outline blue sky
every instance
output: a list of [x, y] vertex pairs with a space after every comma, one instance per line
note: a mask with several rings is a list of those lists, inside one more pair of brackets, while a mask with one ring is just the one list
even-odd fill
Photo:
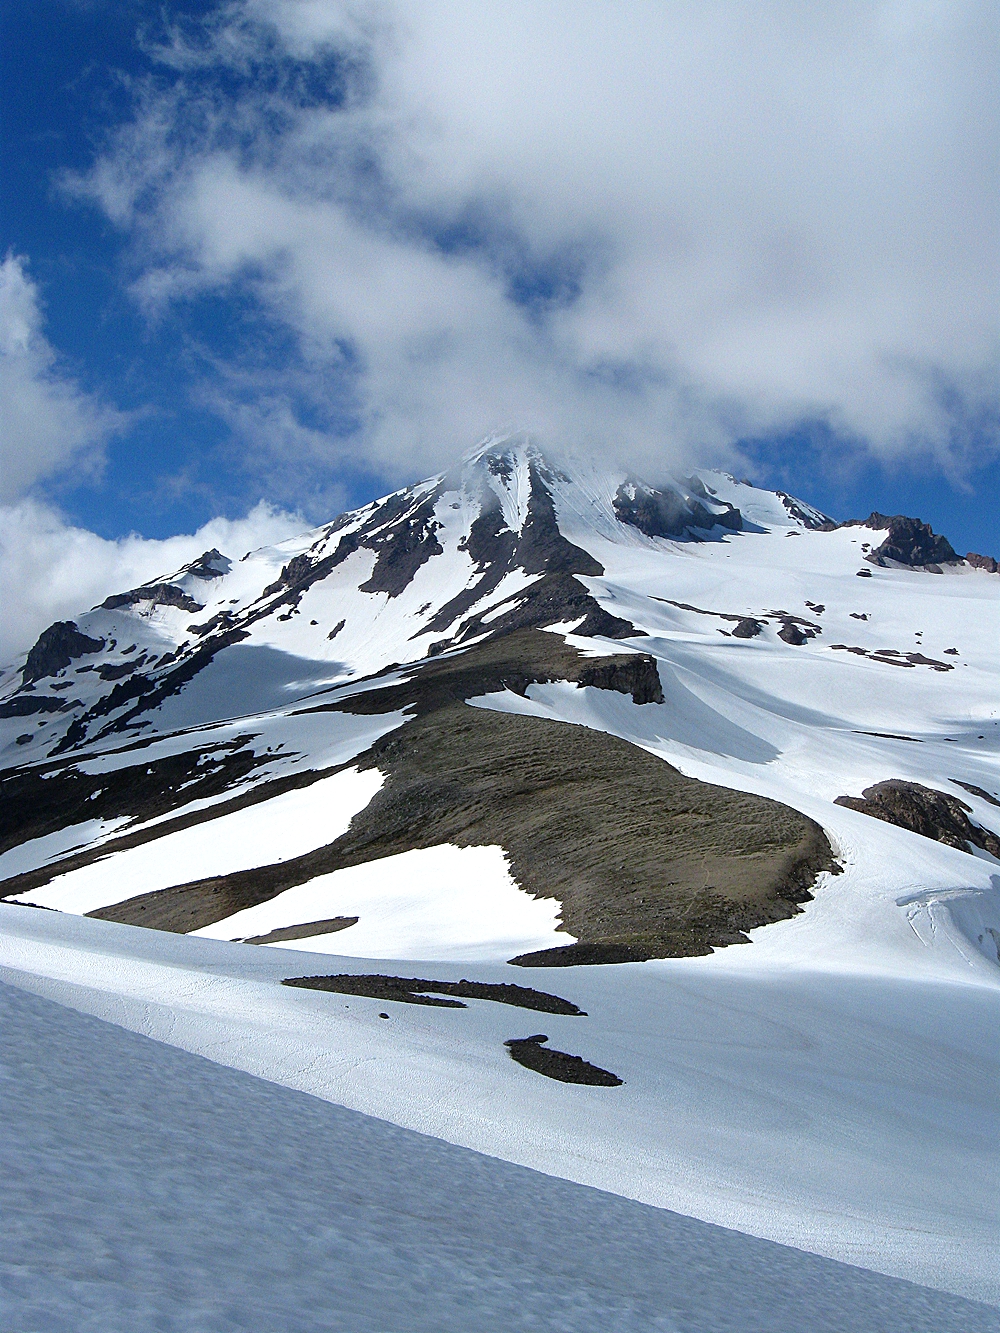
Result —
[[217, 518], [240, 520], [261, 500], [314, 521], [439, 468], [489, 430], [507, 424], [534, 430], [544, 442], [612, 451], [646, 476], [706, 461], [791, 491], [841, 519], [877, 510], [919, 514], [963, 550], [1000, 551], [996, 286], [996, 9], [975, 3], [803, 5], [578, 4], [374, 5], [250, 0], [220, 6], [128, 0], [5, 0], [0, 38], [4, 95], [1, 239], [14, 350], [7, 400], [24, 393], [23, 426], [8, 439], [6, 502], [105, 539], [186, 534]]
[[[64, 369], [83, 389], [131, 417], [126, 427], [108, 437], [100, 476], [78, 476], [73, 469], [44, 479], [41, 489], [75, 522], [109, 538], [134, 530], [153, 538], [194, 529], [216, 514], [241, 514], [265, 494], [231, 427], [203, 401], [214, 357], [264, 358], [277, 372], [288, 355], [288, 336], [240, 293], [205, 294], [182, 309], [151, 320], [128, 293], [137, 270], [128, 232], [115, 227], [97, 207], [69, 196], [60, 185], [67, 172], [86, 173], [115, 127], [131, 120], [136, 82], [156, 75], [158, 66], [146, 53], [144, 35], [158, 32], [158, 6], [136, 3], [78, 4], [55, 0], [13, 0], [3, 7], [0, 58], [6, 108], [0, 126], [4, 173], [0, 250], [24, 257], [44, 313], [45, 333]], [[379, 487], [379, 481], [365, 470], [339, 464], [336, 477], [346, 502], [367, 500]], [[323, 517], [307, 480], [301, 489], [274, 496], [275, 501]], [[210, 5], [171, 5], [173, 15], [203, 15]]]

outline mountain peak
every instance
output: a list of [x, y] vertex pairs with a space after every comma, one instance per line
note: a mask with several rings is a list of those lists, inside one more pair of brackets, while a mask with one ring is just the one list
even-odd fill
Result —
[[[792, 535], [829, 543], [839, 526], [803, 502], [709, 470], [650, 482], [593, 458], [553, 461], [527, 432], [498, 432], [484, 438], [447, 472], [390, 494], [312, 531], [234, 563], [214, 548], [169, 576], [108, 597], [98, 608], [45, 630], [20, 670], [0, 679], [0, 721], [11, 719], [5, 745], [28, 757], [161, 727], [167, 718], [233, 714], [308, 694], [320, 680], [330, 686], [532, 628], [558, 629], [580, 639], [640, 642], [657, 631], [659, 592], [673, 588], [684, 559], [700, 551], [707, 570], [718, 558], [727, 571], [754, 564], [757, 538]], [[739, 637], [761, 637], [773, 614], [786, 643], [803, 643], [818, 632], [813, 620], [754, 601], [718, 611]], [[920, 525], [894, 518], [884, 522], [897, 533], [927, 540], [882, 547], [867, 560], [890, 571], [905, 559], [951, 552]], [[844, 533], [850, 575], [870, 548]], [[208, 700], [207, 683], [217, 676], [228, 683]], [[177, 710], [177, 699], [192, 700], [191, 710]], [[646, 592], [635, 592], [640, 569]], [[769, 602], [783, 604], [777, 587]]]

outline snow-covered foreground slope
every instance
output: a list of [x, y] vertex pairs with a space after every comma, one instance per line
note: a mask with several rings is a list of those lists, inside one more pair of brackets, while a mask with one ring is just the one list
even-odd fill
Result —
[[[967, 981], [846, 974], [796, 966], [724, 969], [712, 958], [532, 972], [532, 985], [578, 1004], [585, 1018], [529, 1012], [483, 999], [456, 1011], [282, 987], [284, 977], [344, 971], [525, 983], [524, 970], [494, 965], [378, 963], [174, 936], [26, 908], [0, 907], [0, 977], [38, 994], [218, 1061], [435, 1137], [567, 1179], [964, 1296], [1000, 1303], [1000, 1154], [999, 988]], [[509, 1060], [503, 1041], [544, 1031], [556, 1048], [577, 1054], [625, 1079], [619, 1088], [580, 1087], [547, 1080]]]
[[[970, 1298], [1000, 1303], [1000, 952], [1000, 577], [909, 519], [836, 527], [801, 503], [709, 471], [656, 489], [588, 464], [564, 473], [518, 440], [489, 442], [455, 470], [234, 565], [216, 551], [160, 583], [130, 591], [43, 635], [24, 663], [0, 678], [0, 874], [11, 906], [0, 904], [0, 966], [15, 985], [218, 1062], [509, 1163]], [[343, 973], [528, 985], [578, 1004], [586, 1018], [520, 1009], [478, 998], [461, 1010], [280, 986], [284, 978]], [[621, 1077], [617, 1088], [562, 1084], [514, 1062], [503, 1042], [545, 1032], [551, 1045]], [[572, 964], [586, 947], [651, 960], [612, 966], [520, 967], [506, 960], [552, 948]], [[900, 782], [906, 827], [864, 813], [863, 791]]]
[[5, 1193], [0, 1284], [6, 1333], [142, 1333], [151, 1329], [227, 1333], [385, 1333], [481, 1333], [603, 1329], [634, 1333], [996, 1333], [1000, 1313], [982, 1305], [819, 1258], [518, 1168], [252, 1078], [0, 985], [5, 1113], [9, 1119], [0, 1147]]

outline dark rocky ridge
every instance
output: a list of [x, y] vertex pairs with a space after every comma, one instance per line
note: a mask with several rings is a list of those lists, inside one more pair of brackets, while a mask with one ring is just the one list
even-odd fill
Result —
[[[627, 620], [604, 609], [575, 575], [601, 575], [602, 567], [589, 553], [567, 540], [559, 530], [551, 487], [561, 476], [534, 450], [527, 451], [528, 501], [520, 532], [507, 529], [500, 502], [487, 477], [510, 483], [516, 461], [510, 449], [486, 455], [478, 472], [465, 466], [435, 485], [399, 492], [359, 513], [344, 516], [327, 526], [313, 548], [292, 558], [254, 604], [239, 612], [226, 609], [187, 629], [201, 644], [185, 644], [156, 662], [105, 662], [96, 668], [99, 678], [115, 687], [85, 707], [75, 699], [64, 705], [33, 705], [9, 701], [2, 706], [14, 716], [75, 711], [50, 753], [54, 756], [79, 748], [82, 744], [141, 725], [142, 717], [184, 686], [223, 649], [244, 637], [254, 622], [277, 614], [283, 620], [296, 613], [303, 594], [361, 547], [376, 551], [375, 566], [361, 590], [398, 596], [422, 565], [441, 552], [433, 510], [447, 489], [462, 488], [481, 505], [464, 545], [476, 563], [476, 579], [421, 627], [415, 635], [450, 634], [431, 643], [431, 655], [472, 640], [503, 635], [528, 627], [569, 623], [579, 635], [627, 638], [645, 633]], [[196, 612], [204, 608], [174, 581], [164, 580], [106, 599], [107, 610], [148, 602]], [[500, 606], [498, 614], [473, 613], [474, 604], [493, 591], [513, 568], [538, 575], [536, 583]], [[179, 573], [210, 581], [226, 571], [232, 563], [213, 548]], [[693, 498], [685, 511], [688, 520], [739, 526], [738, 512], [730, 506], [717, 515]], [[59, 628], [47, 631], [29, 659], [33, 669]], [[712, 504], [708, 490], [694, 477], [687, 489]], [[82, 636], [73, 645], [75, 652], [102, 642]], [[334, 550], [329, 550], [335, 533], [350, 522], [359, 526], [342, 534]], [[646, 487], [646, 498], [661, 503], [665, 494]], [[749, 633], [753, 623], [747, 619], [739, 634]]]
[[[441, 525], [432, 515], [443, 493], [462, 484], [460, 474], [447, 477], [422, 498], [402, 491], [374, 508], [357, 530], [343, 535], [334, 553], [318, 558], [307, 552], [295, 557], [282, 569], [279, 579], [263, 590], [262, 599], [281, 593], [279, 600], [257, 608], [244, 623], [269, 615], [281, 604], [296, 606], [303, 593], [359, 548], [378, 552], [372, 575], [359, 588], [367, 592], [385, 592], [390, 598], [400, 595], [423, 564], [443, 552], [436, 535]], [[530, 493], [524, 522], [518, 534], [506, 528], [498, 499], [489, 487], [481, 483], [475, 492], [482, 510], [472, 525], [465, 547], [476, 562], [479, 579], [439, 610], [414, 638], [446, 630], [479, 600], [493, 591], [508, 572], [517, 567], [531, 573], [555, 575], [575, 573], [601, 575], [604, 569], [589, 554], [568, 541], [559, 530], [553, 500], [545, 480], [553, 476], [539, 458], [529, 464]], [[503, 456], [486, 460], [494, 474], [504, 476]], [[575, 585], [582, 596], [589, 596], [581, 585]], [[336, 524], [321, 539], [325, 543]]]
[[73, 748], [87, 738], [89, 724], [123, 708], [132, 700], [138, 701], [120, 716], [102, 727], [93, 739], [97, 740], [127, 730], [138, 715], [156, 706], [177, 692], [226, 647], [247, 637], [247, 631], [240, 629], [229, 629], [208, 639], [190, 652], [177, 664], [164, 673], [153, 675], [140, 671], [117, 683], [109, 693], [94, 704], [84, 714], [73, 721], [62, 738], [50, 753], [55, 756]]
[[443, 550], [434, 533], [442, 526], [432, 517], [439, 494], [436, 490], [412, 511], [394, 525], [363, 543], [378, 553], [372, 574], [366, 582], [359, 585], [361, 591], [386, 593], [391, 598], [399, 595], [409, 584], [420, 567], [433, 556], [442, 554]]
[[545, 483], [547, 473], [539, 465], [534, 463], [529, 468], [530, 496], [515, 555], [515, 562], [528, 573], [541, 574], [577, 574], [600, 576], [605, 572], [603, 566], [590, 554], [568, 541], [559, 530], [553, 498]]
[[866, 554], [865, 559], [875, 565], [885, 567], [888, 561], [916, 568], [932, 568], [941, 564], [958, 562], [960, 558], [946, 538], [933, 533], [931, 526], [918, 519], [903, 515], [887, 516], [873, 511], [867, 519], [846, 521], [841, 527], [864, 527], [877, 531], [888, 529], [887, 536], [876, 549]]
[[957, 797], [907, 781], [892, 779], [874, 785], [864, 790], [861, 797], [839, 796], [835, 803], [945, 844], [964, 852], [969, 852], [969, 843], [1000, 859], [1000, 837], [988, 830], [972, 823], [968, 817], [972, 807]]
[[630, 622], [605, 610], [576, 578], [568, 574], [544, 575], [534, 583], [500, 603], [463, 621], [451, 637], [431, 645], [430, 655], [482, 636], [501, 637], [522, 630], [560, 624], [572, 624], [574, 634], [585, 637], [599, 636], [614, 639], [645, 637], [645, 633]]
[[[630, 479], [620, 486], [613, 499], [614, 511], [620, 522], [635, 527], [649, 537], [683, 537], [690, 529], [709, 530], [717, 525], [736, 531], [743, 529], [741, 512], [729, 503], [721, 504], [718, 512], [709, 511], [699, 500], [683, 496], [672, 490], [664, 491]], [[708, 499], [707, 492], [701, 482], [696, 482], [702, 498]], [[697, 478], [687, 483], [694, 488]]]
[[181, 574], [189, 574], [200, 579], [209, 580], [229, 573], [232, 567], [232, 561], [216, 548], [211, 548], [181, 570]]
[[56, 674], [80, 656], [100, 652], [105, 648], [105, 639], [92, 639], [81, 632], [74, 621], [54, 623], [44, 630], [29, 652], [21, 672], [23, 686]]
[[[477, 580], [440, 608], [414, 638], [446, 631], [475, 604], [495, 590], [505, 576], [516, 568], [553, 580], [531, 597], [531, 613], [506, 617], [489, 628], [494, 633], [573, 618], [576, 607], [581, 607], [579, 615], [600, 613], [599, 606], [582, 584], [566, 576], [577, 574], [600, 576], [604, 568], [588, 553], [568, 541], [559, 530], [554, 504], [546, 482], [554, 476], [542, 463], [529, 463], [529, 497], [525, 519], [519, 534], [507, 527], [498, 497], [489, 486], [479, 485], [475, 495], [481, 511], [471, 526], [465, 548], [476, 563]], [[483, 632], [481, 614], [462, 623], [454, 637], [457, 643]], [[508, 481], [513, 471], [511, 461], [503, 455], [486, 460], [492, 473]], [[627, 634], [621, 628], [629, 623], [608, 616], [605, 623], [619, 632], [608, 637], [625, 637], [636, 632], [631, 626]], [[608, 633], [606, 629], [587, 629], [582, 634]]]
[[836, 521], [817, 511], [811, 511], [805, 508], [797, 499], [780, 490], [775, 492], [787, 513], [807, 530], [826, 532], [836, 530], [840, 525]]
[[598, 657], [585, 656], [556, 635], [528, 629], [502, 634], [467, 649], [413, 665], [409, 679], [332, 701], [304, 705], [297, 713], [332, 710], [361, 714], [384, 713], [407, 708], [419, 717], [445, 706], [507, 689], [524, 697], [529, 685], [561, 681], [607, 689], [630, 695], [637, 705], [664, 702], [656, 660], [647, 654], [634, 652]]
[[514, 566], [518, 535], [507, 528], [499, 502], [490, 491], [484, 498], [482, 512], [473, 522], [464, 548], [476, 563], [477, 580], [441, 607], [427, 623], [413, 638], [419, 638], [427, 634], [444, 632], [476, 603], [493, 592]]
[[334, 552], [324, 557], [316, 557], [307, 552], [293, 557], [282, 569], [277, 580], [263, 589], [260, 601], [277, 594], [282, 594], [277, 600], [265, 606], [258, 605], [246, 618], [247, 623], [252, 623], [256, 620], [270, 614], [282, 605], [297, 606], [304, 592], [315, 583], [321, 580], [358, 549], [359, 541], [355, 532], [342, 535]]

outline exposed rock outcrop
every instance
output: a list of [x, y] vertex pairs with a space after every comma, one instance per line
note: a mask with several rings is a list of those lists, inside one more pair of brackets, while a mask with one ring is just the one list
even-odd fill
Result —
[[574, 634], [586, 637], [598, 636], [615, 639], [645, 636], [645, 631], [638, 629], [629, 621], [605, 610], [579, 581], [570, 574], [544, 576], [526, 589], [484, 612], [470, 617], [459, 626], [453, 640], [432, 646], [432, 651], [473, 639], [485, 633], [498, 637], [523, 629], [561, 624], [572, 625]]
[[804, 528], [815, 531], [833, 531], [840, 525], [834, 520], [825, 514], [807, 505], [781, 490], [775, 492], [789, 516], [801, 524]]
[[960, 558], [946, 538], [934, 533], [930, 525], [918, 519], [903, 515], [887, 516], [873, 511], [867, 519], [847, 521], [841, 527], [864, 527], [877, 531], [888, 530], [887, 536], [879, 546], [865, 555], [865, 559], [873, 564], [884, 567], [890, 562], [915, 568], [932, 569], [946, 563], [957, 563]]
[[982, 555], [974, 552], [968, 552], [965, 557], [966, 563], [975, 568], [984, 570], [989, 573], [997, 573], [1000, 568], [997, 561], [994, 557]]
[[209, 580], [228, 574], [232, 567], [232, 561], [215, 548], [211, 548], [182, 569], [181, 574], [189, 574], [200, 579]]
[[743, 639], [750, 639], [760, 635], [764, 627], [762, 622], [752, 617], [741, 617], [736, 624], [731, 632], [732, 637]]
[[73, 707], [80, 706], [80, 701], [53, 697], [48, 695], [18, 694], [0, 705], [0, 718], [26, 717], [41, 714], [64, 712]]
[[990, 831], [972, 823], [968, 817], [972, 807], [957, 797], [903, 780], [891, 779], [874, 785], [864, 790], [861, 797], [839, 796], [835, 803], [916, 833], [966, 852], [971, 844], [1000, 859], [1000, 837]]
[[[742, 517], [740, 511], [730, 504], [716, 501], [720, 508], [712, 512], [699, 500], [672, 490], [661, 490], [630, 479], [620, 486], [613, 500], [614, 511], [620, 522], [635, 527], [649, 537], [682, 537], [692, 529], [707, 530], [717, 525], [736, 531], [742, 530]], [[700, 493], [705, 500], [709, 498], [703, 485], [699, 483]]]
[[361, 591], [387, 593], [390, 598], [397, 596], [407, 587], [420, 567], [433, 556], [442, 554], [442, 548], [435, 534], [441, 524], [434, 519], [434, 507], [438, 497], [435, 492], [410, 513], [380, 533], [368, 539], [364, 544], [378, 553], [372, 574], [365, 583], [359, 585]]
[[80, 656], [100, 652], [105, 648], [105, 640], [91, 638], [81, 632], [74, 621], [56, 622], [43, 631], [29, 652], [24, 666], [21, 670], [23, 685], [54, 675]]
[[162, 582], [152, 585], [148, 585], [108, 597], [101, 605], [102, 609], [113, 610], [146, 602], [154, 606], [163, 606], [177, 608], [194, 614], [203, 609], [203, 604], [198, 602], [181, 588], [169, 582]]

